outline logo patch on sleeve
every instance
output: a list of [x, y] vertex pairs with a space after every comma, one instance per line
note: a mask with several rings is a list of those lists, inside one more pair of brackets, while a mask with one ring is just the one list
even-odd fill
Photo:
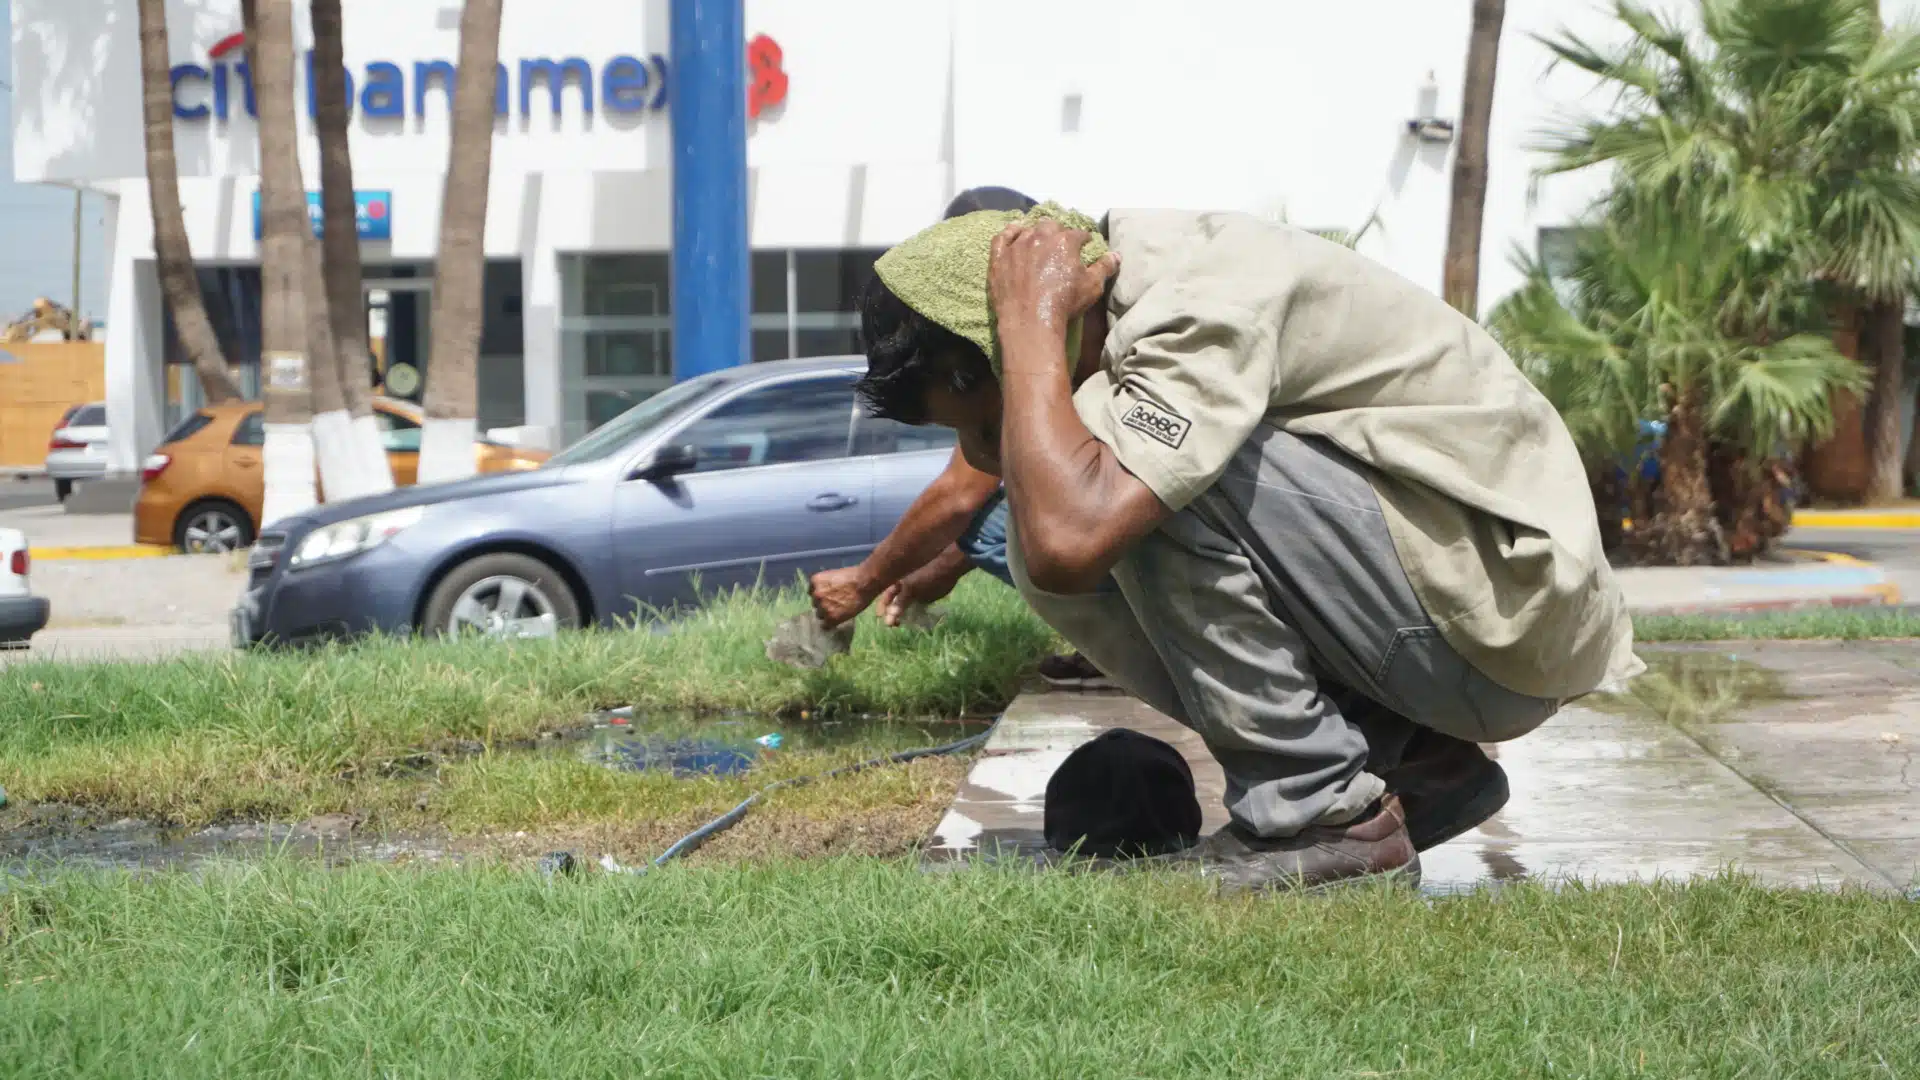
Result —
[[1139, 401], [1126, 412], [1122, 419], [1124, 426], [1140, 432], [1173, 449], [1179, 449], [1191, 426], [1190, 421], [1173, 412], [1148, 401]]

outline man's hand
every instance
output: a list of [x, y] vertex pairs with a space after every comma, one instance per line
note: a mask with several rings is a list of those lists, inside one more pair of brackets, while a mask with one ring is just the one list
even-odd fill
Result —
[[[1117, 253], [1109, 252], [1091, 265], [1082, 264], [1081, 251], [1090, 238], [1086, 231], [1066, 228], [1055, 221], [1043, 220], [1013, 223], [994, 239], [989, 274], [990, 295], [1002, 342], [1035, 334], [1064, 345], [1072, 321], [1100, 301], [1120, 262]], [[1003, 347], [1003, 366], [1017, 363], [1012, 351]], [[1035, 358], [1044, 350], [1021, 350], [1018, 357]], [[1069, 367], [1078, 358], [1066, 357]]]
[[899, 627], [909, 607], [916, 603], [929, 605], [949, 595], [962, 577], [972, 569], [972, 564], [958, 546], [950, 546], [941, 556], [883, 591], [879, 599], [879, 614], [885, 624], [891, 627]]
[[817, 573], [810, 578], [809, 587], [813, 608], [823, 624], [831, 628], [854, 618], [872, 603], [878, 591], [859, 565]]

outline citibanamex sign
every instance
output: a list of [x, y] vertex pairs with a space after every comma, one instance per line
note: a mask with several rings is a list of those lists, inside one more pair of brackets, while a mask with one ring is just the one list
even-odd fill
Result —
[[[592, 115], [596, 109], [627, 116], [666, 108], [670, 75], [666, 57], [656, 53], [644, 58], [616, 54], [597, 67], [582, 57], [533, 57], [495, 65], [495, 114], [532, 116], [541, 90], [552, 114], [559, 115], [566, 95], [576, 95], [585, 114]], [[221, 39], [208, 50], [207, 64], [183, 63], [170, 69], [173, 114], [184, 121], [228, 121], [237, 100], [248, 116], [257, 115], [243, 33]], [[413, 60], [410, 72], [399, 63], [381, 59], [365, 63], [358, 75], [349, 69], [346, 80], [348, 105], [370, 118], [425, 117], [430, 96], [438, 89], [448, 110], [459, 69], [450, 60]], [[789, 88], [780, 45], [771, 37], [761, 33], [747, 44], [747, 112], [755, 120], [784, 102]], [[306, 100], [309, 117], [315, 113], [312, 51], [305, 54]]]

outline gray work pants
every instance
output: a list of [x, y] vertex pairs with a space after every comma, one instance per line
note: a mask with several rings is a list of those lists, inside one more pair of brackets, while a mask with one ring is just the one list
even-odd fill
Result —
[[1112, 679], [1139, 698], [1200, 734], [1224, 769], [1227, 807], [1234, 822], [1262, 837], [1288, 836], [1314, 824], [1339, 824], [1361, 814], [1384, 790], [1376, 773], [1397, 759], [1417, 724], [1466, 740], [1492, 743], [1525, 735], [1556, 712], [1560, 703], [1517, 694], [1493, 682], [1458, 655], [1431, 622], [1406, 577], [1364, 466], [1323, 440], [1298, 437], [1264, 425], [1249, 439], [1214, 486], [1127, 552], [1112, 573], [1120, 591], [1068, 596], [1037, 591], [1025, 573], [1016, 533], [1010, 545], [1015, 582], [1038, 613]]

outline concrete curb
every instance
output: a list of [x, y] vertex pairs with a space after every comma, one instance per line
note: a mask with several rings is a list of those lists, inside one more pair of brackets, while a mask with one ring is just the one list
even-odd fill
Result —
[[[1877, 581], [1862, 584], [1850, 591], [1825, 595], [1773, 598], [1744, 601], [1711, 601], [1670, 605], [1633, 610], [1635, 616], [1757, 615], [1790, 611], [1893, 607], [1902, 605], [1902, 595], [1897, 585], [1882, 578]], [[1795, 561], [1880, 573], [1875, 564], [1845, 554], [1803, 549], [1784, 548], [1777, 551], [1781, 557]]]
[[106, 561], [168, 557], [179, 553], [165, 545], [128, 545], [53, 547], [34, 547], [29, 549], [29, 557], [35, 561]]
[[1832, 610], [1862, 608], [1879, 609], [1899, 604], [1897, 589], [1893, 590], [1891, 599], [1881, 594], [1801, 598], [1724, 603], [1685, 604], [1634, 610], [1632, 614], [1639, 617], [1701, 616], [1738, 616], [1812, 610]]
[[1874, 529], [1920, 529], [1920, 511], [1835, 510], [1831, 511], [1795, 511], [1792, 520], [1793, 526], [1807, 528]]

